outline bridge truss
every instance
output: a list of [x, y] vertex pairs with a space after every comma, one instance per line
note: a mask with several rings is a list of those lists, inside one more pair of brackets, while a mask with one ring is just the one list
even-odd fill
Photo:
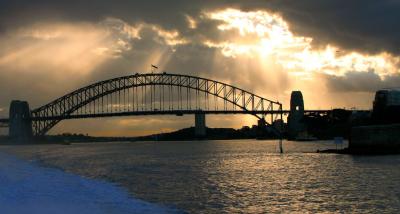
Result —
[[[59, 98], [43, 106], [31, 111], [32, 124], [34, 135], [39, 136], [45, 134], [60, 121], [66, 119], [88, 118], [118, 116], [160, 114], [170, 114], [177, 115], [203, 113], [208, 114], [251, 114], [259, 119], [263, 119], [268, 124], [276, 120], [280, 112], [282, 118], [282, 104], [278, 102], [263, 98], [250, 92], [225, 83], [209, 79], [186, 75], [171, 74], [163, 73], [148, 73], [146, 74], [138, 74], [116, 78], [95, 83], [74, 91]], [[270, 116], [267, 120], [268, 113]]]

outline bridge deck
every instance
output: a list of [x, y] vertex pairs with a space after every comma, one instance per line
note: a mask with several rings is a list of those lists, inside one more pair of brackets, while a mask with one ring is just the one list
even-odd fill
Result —
[[[104, 113], [90, 114], [68, 115], [62, 116], [42, 117], [38, 117], [30, 118], [34, 121], [57, 120], [73, 119], [94, 118], [110, 117], [127, 116], [155, 115], [175, 115], [180, 116], [190, 114], [196, 114], [200, 113], [209, 114], [251, 114], [268, 115], [281, 114], [281, 113], [286, 115], [290, 113], [290, 110], [282, 110], [254, 111], [229, 110], [173, 110], [169, 110], [163, 111], [156, 110], [152, 111], [142, 111], [126, 112]], [[314, 114], [327, 114], [333, 110], [304, 110], [305, 114], [309, 113]], [[0, 125], [9, 123], [9, 118], [0, 119]], [[363, 111], [365, 112], [370, 110], [356, 110], [359, 111]], [[351, 109], [346, 111], [352, 111]]]
[[[68, 115], [62, 116], [42, 117], [38, 117], [32, 118], [33, 121], [52, 120], [78, 119], [89, 118], [113, 117], [124, 116], [130, 116], [153, 115], [175, 115], [180, 116], [190, 114], [196, 114], [200, 113], [207, 114], [250, 114], [267, 115], [284, 114], [286, 115], [290, 113], [290, 110], [285, 110], [279, 111], [281, 110], [253, 111], [229, 110], [173, 110], [169, 110], [163, 111], [156, 110], [152, 111], [140, 111], [128, 112], [102, 113], [90, 114]], [[304, 112], [306, 113], [323, 114], [327, 114], [333, 110], [305, 110]]]

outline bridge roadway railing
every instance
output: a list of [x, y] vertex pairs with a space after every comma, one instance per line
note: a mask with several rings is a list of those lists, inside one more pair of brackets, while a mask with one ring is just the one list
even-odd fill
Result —
[[0, 128], [5, 128], [9, 127], [9, 119], [7, 118], [0, 118]]
[[111, 117], [126, 116], [154, 115], [172, 115], [181, 116], [191, 114], [241, 114], [264, 115], [270, 115], [287, 114], [291, 111], [286, 110], [280, 111], [279, 110], [273, 111], [251, 111], [229, 110], [225, 110], [227, 111], [221, 110], [169, 110], [161, 111], [155, 110], [157, 111], [143, 111], [121, 112], [107, 113], [89, 114], [67, 115], [56, 116], [44, 117], [39, 117], [31, 118], [32, 121], [60, 120], [76, 119], [91, 118]]

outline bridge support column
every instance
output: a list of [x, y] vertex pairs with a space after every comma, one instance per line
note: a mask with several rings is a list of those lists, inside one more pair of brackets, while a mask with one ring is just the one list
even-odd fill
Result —
[[305, 130], [305, 126], [302, 120], [304, 116], [304, 104], [303, 97], [301, 91], [292, 91], [291, 95], [290, 106], [290, 112], [288, 118], [288, 130], [289, 138], [295, 139], [294, 138], [298, 137], [299, 134]]
[[205, 137], [206, 135], [206, 125], [205, 114], [203, 113], [196, 113], [195, 116], [195, 136], [198, 137]]
[[33, 136], [32, 127], [32, 122], [30, 119], [30, 115], [31, 115], [29, 106], [28, 102], [24, 101], [15, 100], [11, 102], [9, 112], [9, 136], [14, 139], [21, 140], [29, 139]]

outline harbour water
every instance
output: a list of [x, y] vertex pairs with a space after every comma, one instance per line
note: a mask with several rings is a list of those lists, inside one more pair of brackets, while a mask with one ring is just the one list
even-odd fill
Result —
[[374, 156], [359, 156], [315, 153], [317, 150], [330, 149], [337, 147], [330, 141], [302, 142], [283, 141], [285, 154], [278, 154], [278, 141], [260, 140], [234, 140], [230, 141], [153, 142], [84, 143], [76, 143], [69, 145], [43, 145], [1, 146], [0, 150], [37, 162], [44, 166], [58, 168], [90, 178], [94, 178], [112, 182], [126, 189], [136, 198], [181, 210], [190, 213], [254, 213], [277, 212], [302, 212], [387, 213], [400, 213], [400, 155]]

